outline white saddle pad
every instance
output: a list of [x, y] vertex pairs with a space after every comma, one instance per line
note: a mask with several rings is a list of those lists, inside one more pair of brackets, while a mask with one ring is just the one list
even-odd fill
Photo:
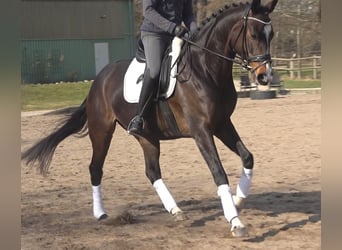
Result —
[[[134, 58], [131, 62], [125, 74], [123, 91], [125, 100], [130, 103], [138, 103], [142, 85], [142, 77], [140, 77], [144, 74], [145, 68], [145, 63], [140, 63]], [[172, 50], [169, 54], [172, 56], [172, 60], [171, 65], [174, 65], [174, 63], [178, 57], [180, 52], [181, 46], [183, 41], [179, 38], [175, 37], [172, 42]], [[173, 94], [175, 88], [177, 71], [177, 64], [171, 70], [170, 79], [170, 83], [165, 97], [168, 98]]]

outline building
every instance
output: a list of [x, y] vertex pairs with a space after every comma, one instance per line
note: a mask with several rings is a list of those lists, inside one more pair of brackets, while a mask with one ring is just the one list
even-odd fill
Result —
[[76, 81], [93, 79], [100, 70], [107, 64], [112, 61], [132, 58], [135, 52], [136, 41], [134, 27], [134, 9], [133, 0], [22, 0], [21, 19], [21, 74], [23, 83], [45, 83], [63, 81]]

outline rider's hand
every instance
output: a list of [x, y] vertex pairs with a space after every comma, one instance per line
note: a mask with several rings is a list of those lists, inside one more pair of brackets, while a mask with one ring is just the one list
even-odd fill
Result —
[[181, 25], [177, 25], [179, 26], [176, 26], [173, 32], [174, 35], [180, 38], [184, 37], [184, 35], [188, 33], [188, 32], [187, 28]]

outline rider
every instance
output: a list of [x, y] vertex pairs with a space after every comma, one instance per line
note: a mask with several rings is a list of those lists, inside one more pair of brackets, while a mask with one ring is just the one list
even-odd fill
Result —
[[[143, 117], [148, 106], [152, 98], [158, 82], [163, 55], [167, 47], [175, 36], [182, 37], [190, 30], [190, 32], [194, 32], [197, 27], [192, 6], [192, 0], [142, 0], [144, 19], [140, 29], [141, 31], [141, 37], [144, 47], [147, 67], [144, 73], [144, 78], [138, 105], [137, 114], [130, 122], [127, 130], [129, 134], [141, 134], [143, 127], [144, 121]], [[185, 25], [185, 28], [182, 24], [182, 21]]]

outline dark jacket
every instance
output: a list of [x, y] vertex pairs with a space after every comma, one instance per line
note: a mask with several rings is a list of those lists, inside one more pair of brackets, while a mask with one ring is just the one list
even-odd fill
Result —
[[143, 13], [144, 19], [140, 29], [142, 31], [158, 33], [167, 33], [172, 34], [176, 26], [181, 24], [183, 21], [186, 27], [192, 31], [196, 28], [196, 25], [192, 7], [192, 0], [142, 0], [143, 8]]

